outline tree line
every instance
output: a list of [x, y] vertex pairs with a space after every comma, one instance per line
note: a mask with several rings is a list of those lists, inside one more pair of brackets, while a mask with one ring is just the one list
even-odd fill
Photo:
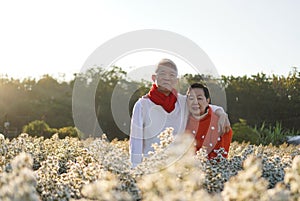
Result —
[[[130, 115], [135, 101], [150, 90], [151, 83], [146, 81], [133, 81], [126, 78], [127, 73], [119, 67], [114, 66], [108, 69], [97, 67], [89, 69], [86, 73], [80, 73], [74, 76], [74, 80], [62, 82], [51, 76], [45, 75], [38, 80], [29, 78], [22, 80], [11, 78], [4, 76], [0, 76], [0, 132], [3, 132], [5, 123], [9, 122], [9, 132], [14, 132], [19, 134], [24, 126], [30, 122], [36, 120], [44, 120], [51, 128], [60, 128], [74, 125], [72, 110], [72, 95], [75, 82], [79, 82], [87, 91], [91, 85], [96, 85], [95, 100], [95, 110], [98, 122], [104, 133], [106, 133], [110, 139], [117, 138], [121, 139], [129, 137], [125, 133], [129, 131], [130, 120], [124, 120], [124, 129], [120, 129], [115, 120], [111, 105], [113, 96], [119, 100], [125, 97], [129, 100], [127, 105], [121, 109]], [[247, 124], [252, 126], [265, 124], [272, 125], [281, 124], [283, 128], [296, 131], [300, 130], [300, 74], [295, 67], [287, 76], [267, 75], [263, 73], [259, 73], [249, 76], [222, 76], [219, 78], [214, 78], [210, 76], [186, 74], [180, 77], [180, 82], [179, 91], [184, 94], [189, 84], [196, 82], [203, 82], [207, 84], [211, 92], [224, 93], [224, 96], [216, 96], [213, 94], [212, 102], [221, 105], [226, 109], [232, 123], [233, 124], [238, 122], [242, 119], [247, 121]], [[89, 135], [99, 135], [101, 134], [89, 133]]]

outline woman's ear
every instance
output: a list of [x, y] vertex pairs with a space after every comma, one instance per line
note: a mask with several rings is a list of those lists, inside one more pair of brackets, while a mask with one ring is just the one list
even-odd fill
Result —
[[207, 98], [207, 103], [210, 104], [211, 104], [211, 99], [209, 98]]

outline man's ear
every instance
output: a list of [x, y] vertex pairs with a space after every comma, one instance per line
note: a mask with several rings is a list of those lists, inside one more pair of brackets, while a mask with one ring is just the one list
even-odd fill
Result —
[[153, 74], [152, 77], [152, 81], [155, 82], [156, 80], [156, 75]]

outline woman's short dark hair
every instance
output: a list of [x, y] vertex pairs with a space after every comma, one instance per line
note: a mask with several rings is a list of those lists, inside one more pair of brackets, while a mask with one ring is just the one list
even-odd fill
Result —
[[204, 94], [207, 100], [208, 98], [210, 99], [209, 103], [211, 103], [211, 99], [209, 91], [207, 87], [208, 86], [203, 85], [205, 84], [198, 83], [194, 83], [191, 85], [190, 86], [187, 91], [187, 95], [189, 95], [190, 91], [195, 88], [198, 88], [203, 89], [204, 93]]

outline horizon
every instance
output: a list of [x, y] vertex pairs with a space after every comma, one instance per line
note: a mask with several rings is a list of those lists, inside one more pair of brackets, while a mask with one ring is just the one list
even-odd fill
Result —
[[[39, 80], [48, 75], [49, 76], [55, 79], [59, 82], [69, 82], [75, 79], [75, 74], [77, 74], [81, 72], [76, 72], [67, 74], [62, 72], [58, 72], [55, 74], [46, 73], [35, 76], [12, 76], [7, 73], [1, 73], [0, 71], [0, 79], [6, 78], [9, 79], [18, 80], [22, 82], [22, 81], [26, 80], [26, 79], [39, 81]], [[264, 74], [268, 77], [274, 77], [272, 76], [281, 77], [285, 77], [285, 78], [292, 74], [296, 68], [296, 72], [299, 72], [300, 74], [300, 69], [296, 67], [291, 67], [289, 71], [287, 73], [283, 74], [277, 74], [273, 73], [269, 74], [265, 72], [261, 71], [261, 72], [254, 73], [250, 75], [246, 74], [242, 75], [218, 75], [220, 76], [231, 77], [229, 76], [238, 77], [242, 77], [246, 76], [250, 78], [258, 74]], [[150, 81], [150, 77], [146, 77], [146, 81]], [[179, 74], [179, 76], [183, 76], [185, 74]], [[121, 66], [117, 66], [117, 67], [121, 67], [122, 70], [124, 70]], [[125, 71], [127, 74], [128, 75], [129, 71]], [[145, 77], [141, 77], [141, 79], [145, 79]], [[133, 77], [126, 77], [131, 79]], [[188, 73], [191, 74], [196, 75], [193, 73]], [[204, 75], [206, 74], [201, 74], [199, 75]], [[198, 74], [200, 73], [196, 73], [197, 74]]]

